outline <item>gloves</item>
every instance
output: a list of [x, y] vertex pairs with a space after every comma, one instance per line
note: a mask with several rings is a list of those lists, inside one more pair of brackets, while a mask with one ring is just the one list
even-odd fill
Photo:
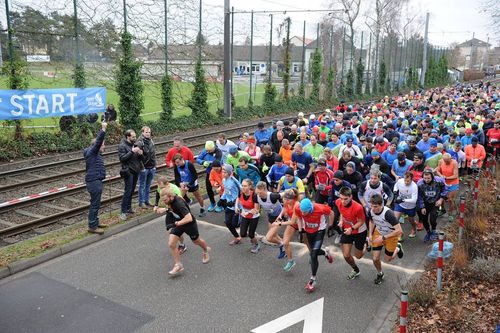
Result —
[[305, 231], [304, 229], [300, 229], [299, 232], [299, 242], [302, 243], [303, 243], [303, 239], [304, 237]]
[[262, 172], [265, 172], [269, 170], [269, 167], [264, 163], [263, 167], [262, 168]]
[[333, 237], [334, 233], [335, 226], [332, 225], [328, 227], [327, 233], [327, 237], [329, 238]]
[[166, 227], [167, 231], [175, 227], [175, 222], [173, 223], [166, 224]]
[[210, 166], [210, 162], [208, 161], [204, 161], [203, 164], [204, 167], [207, 168]]
[[224, 208], [228, 207], [227, 206], [227, 200], [225, 199], [220, 199], [217, 204], [217, 206]]
[[404, 201], [401, 197], [397, 197], [394, 201], [394, 203], [399, 204], [403, 202]]

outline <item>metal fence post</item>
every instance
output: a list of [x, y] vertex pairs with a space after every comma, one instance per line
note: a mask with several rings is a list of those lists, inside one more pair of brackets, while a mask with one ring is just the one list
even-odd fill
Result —
[[465, 224], [464, 220], [465, 204], [465, 197], [466, 196], [462, 195], [460, 197], [460, 203], [459, 222], [459, 234], [458, 239], [460, 243], [462, 239], [464, 231]]
[[252, 9], [251, 14], [251, 27], [250, 46], [250, 56], [249, 73], [250, 77], [249, 78], [249, 103], [252, 104], [253, 104], [252, 95], [252, 82], [253, 72], [252, 68], [253, 54], [253, 22], [254, 14]]
[[407, 323], [407, 319], [408, 299], [408, 291], [402, 291], [401, 294], [400, 318], [400, 333], [406, 333]]
[[439, 234], [438, 250], [437, 275], [437, 288], [438, 292], [440, 292], [442, 288], [442, 283], [443, 263], [443, 258], [444, 238], [444, 232], [440, 231]]
[[479, 183], [479, 173], [477, 173], [475, 177], [475, 183], [473, 197], [473, 208], [475, 214], [477, 211], [478, 205], [478, 201]]

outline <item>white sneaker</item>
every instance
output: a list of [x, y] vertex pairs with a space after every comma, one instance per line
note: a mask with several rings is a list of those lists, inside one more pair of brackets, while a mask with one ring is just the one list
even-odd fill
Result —
[[339, 244], [341, 239], [341, 235], [339, 234], [338, 234], [335, 239], [334, 242], [334, 244], [338, 245]]

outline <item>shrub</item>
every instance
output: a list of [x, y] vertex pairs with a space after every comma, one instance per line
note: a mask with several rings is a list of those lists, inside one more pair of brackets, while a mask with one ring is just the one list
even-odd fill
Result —
[[425, 279], [418, 279], [414, 280], [411, 280], [407, 283], [406, 288], [408, 292], [409, 302], [411, 303], [415, 303], [419, 305], [424, 308], [428, 308], [435, 304], [436, 300], [436, 292], [434, 286], [434, 284], [430, 282]]
[[483, 279], [491, 282], [500, 281], [500, 259], [498, 258], [492, 257], [487, 259], [481, 258], [475, 258], [472, 262], [469, 267], [470, 274], [470, 278], [476, 278], [478, 281]]

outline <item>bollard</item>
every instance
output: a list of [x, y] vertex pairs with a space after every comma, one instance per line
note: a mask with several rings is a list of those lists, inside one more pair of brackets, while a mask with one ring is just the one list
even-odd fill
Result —
[[479, 174], [476, 174], [475, 178], [475, 182], [473, 196], [473, 208], [475, 214], [477, 212], [478, 202], [479, 183]]
[[444, 237], [444, 232], [440, 231], [439, 234], [438, 253], [437, 274], [437, 288], [438, 292], [440, 292], [442, 288], [442, 279], [443, 261], [443, 257]]
[[466, 196], [462, 195], [460, 197], [460, 206], [459, 225], [459, 242], [461, 242], [463, 236], [465, 225], [464, 219], [465, 205], [465, 197]]
[[400, 333], [406, 333], [407, 319], [408, 296], [408, 291], [402, 291], [401, 294], [401, 300], [400, 319]]

